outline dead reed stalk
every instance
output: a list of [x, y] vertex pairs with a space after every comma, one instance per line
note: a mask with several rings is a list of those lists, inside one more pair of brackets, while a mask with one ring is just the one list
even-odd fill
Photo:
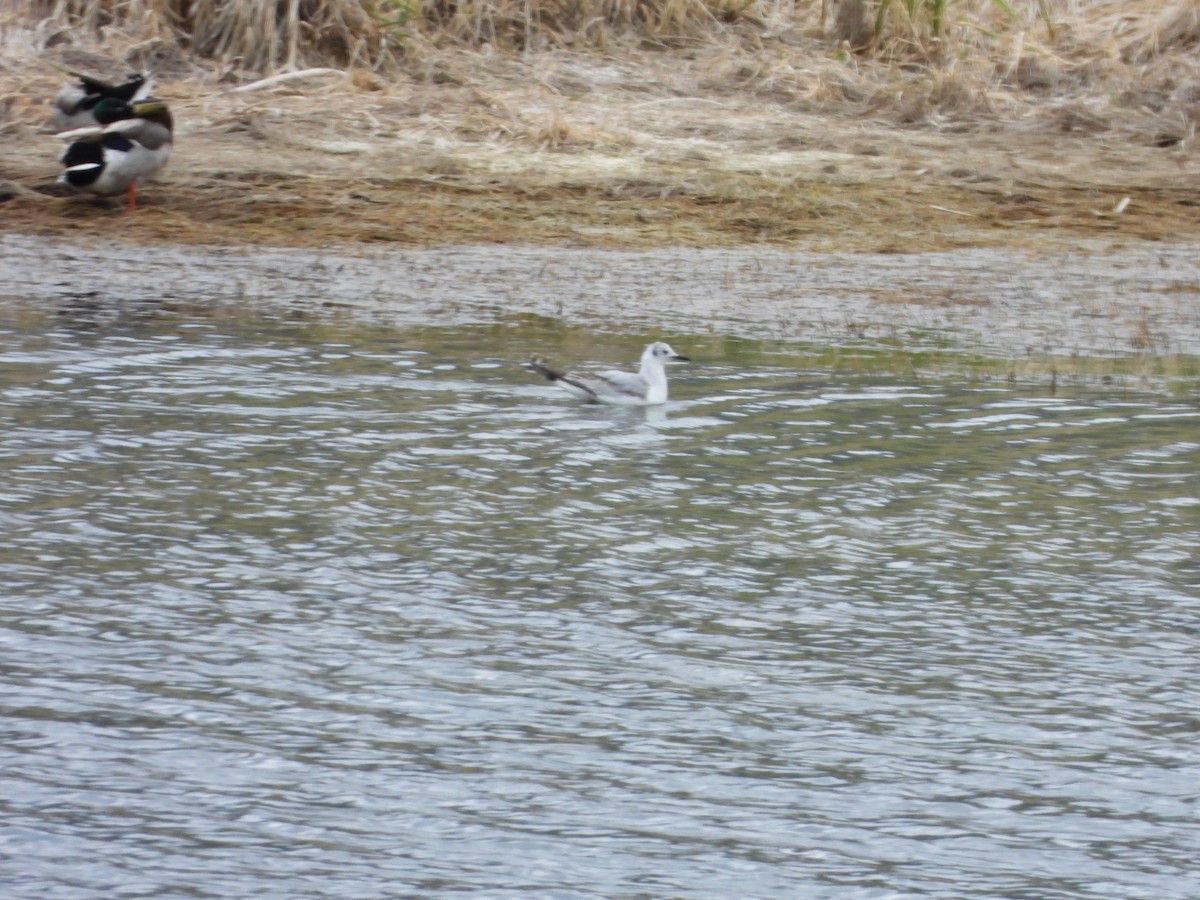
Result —
[[[795, 94], [813, 93], [812, 84], [846, 82], [856, 71], [837, 64], [873, 66], [878, 90], [900, 94], [885, 83], [888, 79], [938, 76], [935, 103], [961, 105], [971, 95], [982, 97], [1000, 84], [1025, 90], [1056, 89], [1086, 80], [1092, 87], [1107, 78], [1149, 78], [1165, 84], [1197, 83], [1200, 67], [1200, 0], [1058, 0], [32, 0], [22, 14], [34, 30], [57, 22], [56, 42], [89, 34], [101, 42], [118, 31], [140, 41], [151, 37], [169, 41], [188, 53], [263, 74], [314, 66], [379, 69], [401, 66], [416, 48], [427, 56], [442, 47], [476, 47], [504, 53], [528, 53], [553, 48], [617, 51], [683, 46], [729, 47], [731, 55], [758, 59], [755, 67]], [[796, 72], [795, 88], [781, 84], [781, 68]], [[1115, 95], [1126, 87], [1108, 85]]]

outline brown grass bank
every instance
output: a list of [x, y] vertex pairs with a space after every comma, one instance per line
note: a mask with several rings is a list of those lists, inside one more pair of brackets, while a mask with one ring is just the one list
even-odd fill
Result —
[[[59, 0], [0, 15], [0, 229], [55, 235], [109, 235], [147, 241], [271, 244], [514, 242], [603, 246], [779, 244], [815, 248], [912, 250], [970, 245], [1042, 244], [1048, 240], [1193, 240], [1200, 232], [1195, 123], [1200, 117], [1200, 0], [958, 0], [689, 0], [484, 3], [372, 0], [278, 3], [151, 0]], [[67, 195], [55, 183], [58, 142], [48, 133], [49, 103], [63, 79], [62, 66], [118, 77], [131, 69], [153, 68], [178, 121], [176, 153], [167, 171], [142, 192], [143, 209], [126, 216], [120, 206]]]

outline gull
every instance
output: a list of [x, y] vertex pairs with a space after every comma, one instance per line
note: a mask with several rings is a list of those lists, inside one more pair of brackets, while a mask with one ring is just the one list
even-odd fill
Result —
[[588, 401], [615, 405], [642, 406], [660, 405], [667, 401], [668, 387], [665, 366], [668, 361], [689, 361], [688, 357], [679, 355], [666, 342], [655, 342], [647, 345], [641, 359], [640, 370], [637, 374], [618, 370], [608, 370], [596, 372], [566, 372], [553, 369], [537, 358], [529, 361], [529, 366], [576, 397]]

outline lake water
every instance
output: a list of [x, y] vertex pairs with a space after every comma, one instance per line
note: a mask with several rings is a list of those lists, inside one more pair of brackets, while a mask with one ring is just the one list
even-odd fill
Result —
[[1200, 895], [1200, 689], [1200, 399], [1193, 384], [1145, 391], [1126, 384], [984, 382], [952, 368], [923, 374], [844, 349], [835, 365], [808, 345], [677, 329], [663, 335], [697, 361], [672, 368], [672, 402], [652, 411], [583, 406], [520, 368], [528, 355], [601, 364], [632, 362], [650, 333], [629, 318], [597, 332], [545, 314], [428, 325], [291, 303], [136, 300], [69, 287], [47, 296], [9, 296], [0, 310], [0, 809], [0, 884], [6, 897], [340, 897], [476, 895], [492, 897], [1193, 898]]

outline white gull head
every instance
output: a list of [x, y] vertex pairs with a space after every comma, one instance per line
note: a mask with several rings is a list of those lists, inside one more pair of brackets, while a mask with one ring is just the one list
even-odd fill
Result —
[[643, 406], [664, 404], [669, 396], [665, 365], [669, 362], [688, 361], [688, 357], [676, 353], [670, 345], [662, 341], [649, 344], [643, 352], [639, 371], [635, 373], [612, 370], [593, 372], [563, 372], [551, 368], [539, 360], [532, 360], [529, 366], [580, 399], [614, 405]]

